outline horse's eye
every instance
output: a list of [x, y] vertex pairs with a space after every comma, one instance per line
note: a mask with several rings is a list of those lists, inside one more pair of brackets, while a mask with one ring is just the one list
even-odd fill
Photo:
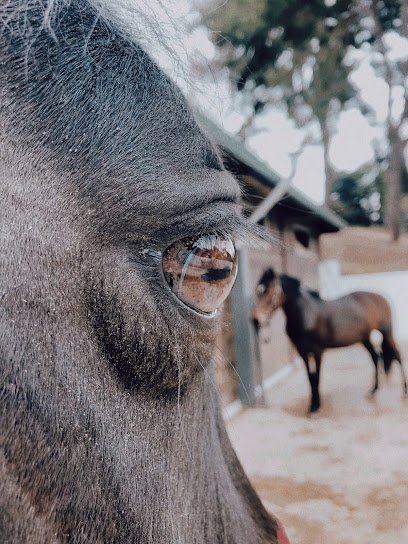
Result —
[[258, 296], [262, 296], [265, 292], [266, 290], [266, 288], [264, 284], [259, 284], [256, 289], [256, 293]]
[[174, 243], [165, 250], [162, 261], [164, 276], [171, 289], [181, 301], [198, 312], [210, 315], [214, 313], [227, 297], [233, 285], [237, 271], [237, 263], [235, 247], [230, 238], [217, 235], [210, 235], [197, 238], [185, 238]]

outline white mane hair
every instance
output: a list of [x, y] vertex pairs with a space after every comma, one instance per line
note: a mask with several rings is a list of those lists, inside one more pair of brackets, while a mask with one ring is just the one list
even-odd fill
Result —
[[[148, 2], [141, 0], [88, 0], [90, 4], [96, 9], [105, 20], [110, 22], [117, 32], [121, 32], [127, 37], [138, 43], [173, 80], [185, 82], [188, 86], [192, 83], [187, 74], [188, 55], [192, 52], [187, 52], [183, 43], [183, 39], [188, 32], [188, 23], [191, 6], [188, 0], [152, 0]], [[6, 25], [8, 20], [32, 9], [35, 4], [43, 10], [43, 28], [48, 29], [50, 33], [54, 34], [53, 28], [60, 9], [64, 6], [69, 4], [71, 0], [25, 0], [19, 3], [7, 1], [0, 7], [0, 17]]]
[[117, 0], [113, 2], [109, 0], [91, 0], [92, 4], [99, 10], [104, 17], [112, 22], [132, 39], [138, 42], [152, 57], [169, 76], [176, 80], [188, 80], [187, 71], [188, 54], [183, 44], [183, 38], [188, 32], [187, 24], [190, 7], [188, 0], [168, 0], [164, 3], [160, 0], [155, 0], [148, 2], [141, 0]]

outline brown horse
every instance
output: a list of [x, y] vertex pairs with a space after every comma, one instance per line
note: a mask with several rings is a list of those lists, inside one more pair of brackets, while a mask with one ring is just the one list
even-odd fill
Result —
[[183, 96], [138, 43], [105, 14], [118, 3], [105, 0], [6, 0], [0, 4], [0, 235], [1, 239], [0, 278], [0, 541], [4, 544], [98, 543], [181, 544], [273, 544], [286, 541], [276, 519], [268, 515], [248, 480], [232, 448], [225, 429], [214, 384], [214, 342], [218, 329], [217, 310], [233, 284], [236, 266], [232, 235], [245, 228], [237, 201], [240, 194], [236, 181], [226, 172], [216, 148], [198, 126]]
[[[318, 293], [302, 286], [298, 279], [285, 275], [277, 276], [271, 268], [264, 272], [257, 286], [257, 297], [252, 309], [252, 316], [256, 330], [269, 319], [277, 308], [282, 307], [286, 317], [286, 331], [305, 363], [311, 389], [311, 397], [310, 412], [316, 412], [320, 407], [319, 383], [322, 355], [325, 349], [343, 347], [362, 343], [371, 355], [375, 368], [374, 385], [369, 393], [374, 394], [378, 388], [378, 363], [381, 358], [387, 374], [394, 359], [400, 363], [404, 395], [407, 396], [407, 383], [400, 354], [392, 334], [392, 321], [390, 305], [384, 297], [375, 293], [360, 291], [351, 293], [334, 300], [322, 300]], [[382, 345], [379, 353], [370, 339], [372, 331], [379, 331], [382, 335]]]

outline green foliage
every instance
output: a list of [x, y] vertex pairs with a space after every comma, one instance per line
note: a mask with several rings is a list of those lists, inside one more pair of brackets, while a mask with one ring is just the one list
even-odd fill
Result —
[[285, 100], [290, 114], [302, 125], [317, 117], [320, 122], [325, 122], [334, 98], [340, 106], [354, 96], [354, 91], [347, 79], [349, 69], [343, 62], [349, 38], [349, 10], [352, 0], [339, 0], [331, 7], [326, 6], [324, 0], [315, 0], [308, 2], [301, 0], [230, 0], [224, 5], [211, 11], [204, 19], [207, 25], [214, 31], [212, 35], [220, 54], [220, 61], [229, 68], [239, 91], [246, 92], [252, 100], [255, 113], [259, 113], [265, 105], [279, 98]]
[[[228, 68], [237, 90], [253, 108], [253, 114], [244, 127], [250, 126], [251, 121], [269, 104], [284, 105], [298, 126], [308, 126], [317, 121], [320, 127], [325, 161], [326, 191], [335, 197], [326, 201], [351, 224], [366, 224], [382, 222], [382, 211], [372, 208], [384, 203], [386, 192], [389, 199], [391, 182], [384, 183], [380, 174], [375, 182], [367, 183], [367, 172], [339, 178], [333, 192], [334, 171], [329, 162], [329, 144], [338, 114], [351, 99], [367, 115], [371, 110], [361, 102], [348, 77], [353, 68], [347, 61], [347, 54], [350, 49], [370, 46], [377, 54], [372, 56], [378, 73], [389, 86], [402, 85], [408, 66], [399, 61], [390, 67], [385, 61], [383, 33], [392, 30], [408, 38], [408, 32], [406, 0], [338, 0], [330, 2], [323, 0], [230, 0], [220, 5], [219, 0], [215, 0], [207, 14], [202, 9], [202, 20], [213, 31], [211, 35], [218, 51], [217, 64]], [[402, 211], [408, 219], [408, 189], [400, 204]], [[383, 168], [378, 170], [383, 172], [390, 158], [386, 156]], [[390, 141], [390, 154], [396, 149]], [[373, 169], [379, 166], [373, 163]], [[392, 225], [388, 217], [387, 224]]]
[[383, 221], [382, 208], [381, 204], [383, 199], [383, 179], [381, 175], [376, 176], [373, 181], [367, 182], [367, 172], [357, 172], [357, 173], [345, 175], [336, 180], [331, 198], [331, 208], [351, 225], [366, 226], [373, 224], [382, 224]]
[[398, 29], [400, 25], [401, 5], [404, 0], [373, 0], [378, 10], [380, 23], [383, 30], [389, 30]]
[[255, 28], [258, 34], [263, 34], [268, 31], [264, 17], [268, 4], [268, 0], [253, 0], [251, 3], [246, 0], [237, 0], [227, 4], [223, 7], [214, 11], [206, 18], [206, 22], [220, 32], [219, 43], [228, 41], [233, 45], [238, 46], [243, 43], [252, 43]]
[[[370, 225], [380, 225], [384, 223], [384, 214], [385, 188], [384, 171], [380, 170], [376, 172], [373, 169], [367, 168], [351, 174], [343, 175], [336, 180], [330, 200], [330, 207], [351, 225], [369, 226]], [[402, 195], [401, 205], [403, 230], [408, 231], [408, 173], [405, 167], [401, 173]]]

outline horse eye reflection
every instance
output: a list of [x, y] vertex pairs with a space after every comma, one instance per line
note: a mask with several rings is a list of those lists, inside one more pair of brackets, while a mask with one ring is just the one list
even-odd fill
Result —
[[237, 263], [235, 247], [230, 238], [217, 235], [209, 235], [198, 238], [185, 238], [174, 243], [165, 250], [162, 260], [162, 264], [164, 276], [170, 288], [181, 301], [195, 310], [205, 314], [212, 314], [226, 299], [234, 283], [237, 271]]

